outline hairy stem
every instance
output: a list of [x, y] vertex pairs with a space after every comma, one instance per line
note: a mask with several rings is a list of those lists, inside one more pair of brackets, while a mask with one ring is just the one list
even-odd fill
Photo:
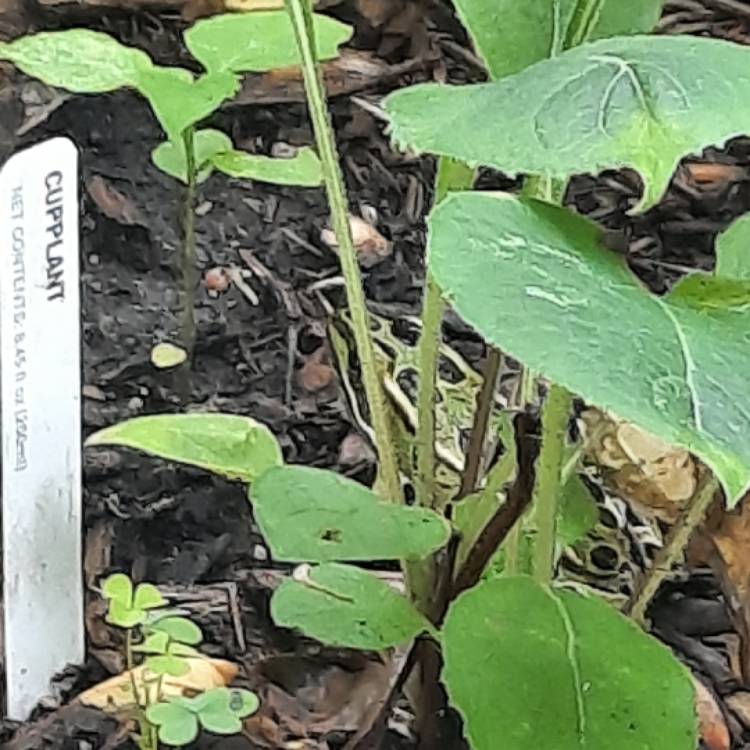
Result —
[[184, 194], [181, 219], [183, 246], [182, 250], [181, 307], [180, 340], [188, 355], [188, 363], [192, 358], [196, 335], [195, 324], [195, 292], [197, 283], [196, 264], [195, 208], [197, 177], [197, 169], [195, 152], [194, 129], [191, 125], [182, 134], [186, 160], [187, 183]]
[[[444, 306], [440, 291], [427, 266], [422, 313], [422, 329], [418, 345], [419, 383], [417, 401], [418, 423], [416, 433], [416, 475], [415, 488], [417, 500], [422, 505], [433, 507], [436, 500], [434, 484], [436, 462], [435, 455], [435, 405], [441, 329]], [[444, 157], [439, 159], [436, 178], [434, 206], [452, 191], [471, 188], [474, 177], [474, 171], [460, 162]]]
[[707, 474], [701, 481], [690, 503], [680, 519], [670, 532], [664, 546], [655, 557], [653, 563], [638, 589], [634, 593], [625, 610], [637, 623], [644, 626], [646, 611], [652, 599], [665, 579], [669, 576], [674, 565], [682, 556], [693, 533], [704, 519], [719, 489], [719, 484], [713, 475]]
[[572, 396], [563, 386], [551, 385], [543, 406], [542, 415], [542, 441], [536, 471], [536, 479], [530, 523], [533, 529], [532, 574], [538, 582], [545, 584], [551, 581], [553, 573], [556, 539], [556, 531], [564, 452], [565, 439], [572, 403]]
[[308, 0], [285, 0], [294, 31], [301, 60], [307, 100], [323, 171], [334, 231], [338, 242], [340, 259], [352, 321], [357, 352], [361, 366], [364, 386], [373, 425], [379, 461], [377, 485], [388, 500], [397, 501], [401, 498], [400, 481], [385, 399], [377, 369], [369, 326], [363, 286], [351, 233], [346, 195], [321, 72], [317, 61], [311, 8]]

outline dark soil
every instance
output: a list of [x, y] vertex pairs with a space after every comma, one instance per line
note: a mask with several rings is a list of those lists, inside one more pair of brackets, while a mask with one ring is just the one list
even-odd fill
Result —
[[[314, 393], [300, 385], [298, 372], [313, 352], [326, 345], [322, 294], [337, 307], [344, 302], [337, 257], [319, 238], [327, 220], [326, 198], [320, 189], [289, 189], [213, 176], [198, 189], [198, 258], [201, 274], [216, 267], [250, 272], [243, 279], [257, 297], [257, 304], [234, 282], [221, 294], [211, 293], [202, 282], [197, 293], [197, 343], [187, 398], [176, 375], [154, 369], [149, 357], [154, 344], [175, 338], [178, 329], [179, 227], [180, 186], [151, 165], [149, 153], [162, 137], [146, 103], [129, 91], [105, 96], [71, 98], [14, 145], [15, 150], [53, 135], [65, 134], [77, 143], [81, 156], [84, 424], [86, 433], [136, 415], [191, 410], [217, 410], [253, 416], [274, 430], [289, 462], [337, 468], [340, 443], [353, 430], [337, 383]], [[104, 574], [118, 569], [190, 597], [207, 636], [209, 653], [252, 666], [282, 654], [324, 660], [317, 648], [271, 626], [266, 610], [274, 566], [254, 525], [243, 487], [128, 451], [100, 450], [85, 452], [86, 574], [90, 587]], [[569, 202], [611, 230], [612, 245], [626, 253], [633, 269], [656, 291], [662, 291], [688, 268], [711, 268], [715, 234], [750, 207], [750, 141], [739, 140], [704, 157], [739, 168], [736, 179], [697, 184], [683, 167], [662, 204], [642, 217], [629, 217], [639, 187], [634, 177], [622, 174], [578, 178], [570, 189]], [[393, 254], [364, 272], [367, 295], [377, 312], [396, 318], [419, 309], [426, 212], [430, 206], [434, 160], [403, 155], [391, 147], [381, 121], [344, 95], [332, 103], [353, 214], [375, 211], [379, 231], [393, 243]], [[278, 143], [309, 144], [312, 140], [303, 104], [292, 102], [226, 107], [213, 123], [231, 135], [237, 146], [266, 154]], [[73, 705], [57, 711], [40, 707], [35, 716], [42, 722], [22, 729], [8, 748], [93, 748], [118, 746], [115, 723], [92, 710]], [[140, 14], [64, 9], [41, 17], [48, 27], [82, 24], [107, 29], [149, 50], [162, 62], [179, 62], [173, 21]], [[675, 614], [667, 592], [659, 602], [658, 632], [723, 694], [738, 687], [718, 647], [705, 645], [689, 626], [696, 618]], [[478, 73], [456, 49], [467, 44], [447, 10], [440, 5], [425, 16], [420, 29], [430, 28], [429, 64], [422, 65], [457, 80], [475, 79]], [[83, 669], [72, 669], [60, 679], [61, 703], [103, 678], [117, 664], [112, 634], [102, 629], [96, 594], [91, 593], [89, 632], [91, 657]], [[345, 5], [333, 9], [358, 24], [357, 46], [382, 53], [394, 65], [410, 58], [408, 36], [382, 47], [385, 37]], [[89, 191], [95, 176], [126, 198], [128, 218], [106, 216]], [[451, 316], [446, 331], [474, 361], [482, 356], [481, 344]], [[744, 18], [713, 12], [707, 32], [744, 34]], [[681, 593], [701, 601], [717, 602], [710, 580], [696, 595], [695, 581], [679, 584]], [[256, 746], [247, 738], [203, 740], [200, 746], [239, 750]], [[409, 747], [403, 732], [391, 731], [383, 748]], [[332, 732], [327, 742], [304, 747], [342, 747], [348, 734]], [[412, 76], [371, 87], [376, 94], [412, 81]], [[482, 186], [509, 186], [500, 176], [486, 174]], [[13, 83], [18, 98], [28, 82], [18, 76]], [[357, 475], [366, 479], [373, 467], [364, 462]], [[734, 723], [737, 747], [743, 746], [740, 724]], [[3, 737], [10, 741], [15, 728], [7, 725]]]

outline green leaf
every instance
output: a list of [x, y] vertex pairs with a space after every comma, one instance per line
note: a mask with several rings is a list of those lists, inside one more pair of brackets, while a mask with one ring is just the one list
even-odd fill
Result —
[[[577, 0], [536, 0], [532, 2], [519, 2], [515, 0], [453, 0], [460, 18], [472, 38], [475, 48], [483, 59], [492, 78], [497, 79], [519, 72], [532, 64], [553, 56], [564, 48], [578, 4]], [[605, 0], [599, 12], [599, 18], [592, 31], [591, 40], [621, 35], [628, 35], [651, 31], [659, 18], [662, 0], [629, 0], [626, 4], [620, 0]]]
[[141, 609], [135, 609], [128, 606], [120, 600], [114, 599], [109, 602], [108, 612], [105, 619], [112, 624], [125, 629], [132, 628], [142, 623], [145, 619], [145, 612]]
[[258, 696], [254, 693], [248, 690], [239, 688], [230, 688], [229, 705], [229, 709], [238, 717], [243, 718], [252, 714], [258, 710], [260, 704]]
[[353, 566], [329, 563], [310, 568], [305, 580], [285, 580], [275, 592], [271, 601], [271, 614], [277, 624], [284, 627], [297, 628], [307, 635], [328, 645], [369, 650], [379, 650], [406, 643], [423, 631], [430, 630], [430, 625], [408, 600], [372, 574]]
[[226, 707], [221, 709], [217, 708], [210, 708], [200, 712], [198, 715], [201, 725], [208, 731], [221, 735], [228, 735], [238, 733], [242, 730], [242, 721]]
[[198, 737], [199, 727], [197, 717], [177, 701], [158, 703], [148, 707], [145, 712], [147, 720], [158, 727], [159, 740], [167, 745], [178, 746], [184, 746], [194, 741]]
[[449, 610], [443, 630], [444, 662], [443, 678], [451, 701], [462, 715], [473, 750], [497, 750], [499, 736], [504, 746], [518, 750], [604, 748], [611, 750], [656, 750], [665, 746], [671, 750], [693, 750], [697, 745], [692, 683], [687, 671], [665, 647], [601, 600], [565, 591], [553, 591], [526, 578], [503, 577], [486, 581], [459, 597]]
[[144, 661], [144, 666], [156, 675], [168, 675], [174, 677], [180, 677], [188, 673], [190, 670], [189, 664], [183, 658], [169, 654], [150, 656]]
[[716, 275], [735, 279], [750, 280], [750, 214], [745, 214], [737, 219], [722, 233], [718, 237], [716, 243]]
[[169, 640], [169, 636], [165, 633], [157, 632], [148, 634], [144, 639], [143, 642], [137, 645], [133, 646], [133, 651], [148, 654], [165, 654], [167, 650]]
[[201, 655], [199, 651], [191, 646], [181, 643], [171, 643], [169, 646], [169, 652], [171, 655], [183, 657], [200, 657]]
[[152, 630], [166, 634], [171, 639], [180, 643], [190, 645], [198, 645], [202, 640], [203, 636], [200, 628], [189, 619], [182, 617], [167, 617], [159, 620], [150, 626]]
[[268, 428], [248, 417], [228, 414], [196, 414], [160, 415], [135, 418], [96, 432], [86, 440], [86, 446], [115, 445], [129, 447], [167, 459], [199, 467], [231, 479], [252, 482], [267, 469], [282, 463], [280, 447]]
[[133, 603], [134, 608], [146, 610], [162, 607], [168, 603], [154, 585], [147, 583], [142, 583], [136, 587]]
[[731, 505], [743, 495], [750, 482], [750, 410], [744, 407], [750, 387], [750, 285], [746, 282], [729, 282], [700, 274], [678, 285], [672, 294], [662, 299], [649, 293], [628, 270], [620, 256], [600, 248], [600, 229], [560, 207], [498, 195], [452, 194], [435, 209], [430, 221], [430, 265], [437, 281], [457, 311], [489, 341], [531, 368], [603, 409], [636, 424], [670, 444], [683, 446], [703, 459], [721, 480]]
[[[201, 129], [194, 132], [194, 145], [196, 164], [198, 168], [197, 181], [202, 182], [209, 177], [213, 170], [212, 160], [219, 154], [233, 150], [232, 140], [222, 132], [214, 129]], [[187, 184], [187, 162], [183, 139], [175, 141], [167, 141], [160, 144], [152, 151], [152, 160], [158, 169]]]
[[115, 573], [106, 578], [102, 583], [102, 594], [104, 598], [111, 600], [115, 600], [128, 607], [132, 606], [133, 600], [133, 587], [131, 579], [125, 574], [121, 573]]
[[750, 67], [750, 47], [706, 38], [654, 36], [635, 36], [588, 43], [490, 84], [453, 87], [440, 84], [419, 85], [391, 95], [384, 104], [391, 119], [395, 140], [412, 148], [462, 160], [471, 165], [492, 166], [508, 174], [531, 173], [566, 179], [573, 174], [627, 166], [639, 170], [645, 185], [641, 208], [650, 207], [660, 199], [681, 157], [747, 132], [750, 125], [750, 78], [744, 74]]
[[75, 93], [100, 93], [112, 91], [124, 87], [135, 87], [141, 76], [153, 67], [151, 59], [142, 51], [122, 45], [109, 35], [85, 29], [73, 29], [65, 31], [45, 32], [21, 37], [10, 43], [0, 42], [0, 59], [9, 60], [25, 73], [51, 86], [62, 88]]
[[239, 150], [232, 150], [217, 154], [213, 159], [213, 167], [231, 177], [247, 179], [276, 184], [309, 187], [316, 187], [322, 184], [323, 177], [321, 164], [315, 152], [310, 147], [303, 147], [292, 158], [273, 158], [261, 155], [250, 154]]
[[154, 66], [151, 70], [142, 72], [138, 80], [138, 89], [148, 100], [156, 116], [169, 139], [174, 142], [178, 141], [186, 128], [203, 120], [215, 111], [222, 102], [233, 97], [239, 88], [239, 80], [234, 74], [227, 72], [220, 72], [202, 76], [196, 80], [186, 69]]
[[[293, 30], [286, 11], [270, 11], [247, 13], [228, 13], [199, 21], [186, 31], [184, 36], [186, 45], [191, 54], [209, 71], [262, 72], [299, 64], [299, 56]], [[318, 59], [322, 60], [337, 57], [339, 46], [351, 38], [352, 28], [333, 19], [316, 14], [313, 19]]]
[[257, 521], [276, 561], [382, 560], [423, 557], [447, 543], [450, 531], [442, 517], [428, 509], [405, 506], [381, 500], [375, 493], [358, 483], [326, 470], [296, 466], [284, 466], [271, 469], [258, 479], [250, 494]]
[[586, 535], [597, 523], [599, 516], [596, 503], [584, 481], [578, 474], [573, 473], [563, 487], [560, 501], [557, 534], [560, 543], [563, 547], [572, 545]]

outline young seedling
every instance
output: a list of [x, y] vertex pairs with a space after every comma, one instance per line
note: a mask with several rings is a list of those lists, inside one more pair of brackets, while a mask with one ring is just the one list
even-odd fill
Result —
[[[180, 341], [190, 360], [195, 340], [196, 241], [194, 208], [197, 186], [215, 170], [235, 178], [309, 187], [321, 185], [322, 177], [318, 158], [310, 148], [302, 148], [290, 159], [277, 159], [236, 150], [228, 136], [214, 129], [197, 129], [199, 123], [212, 115], [224, 101], [236, 95], [243, 72], [262, 72], [299, 63], [291, 25], [283, 10], [221, 15], [200, 21], [185, 32], [185, 45], [205, 70], [197, 77], [186, 69], [156, 65], [144, 52], [121, 44], [107, 34], [81, 29], [37, 33], [8, 43], [0, 42], [0, 58], [12, 61], [20, 70], [50, 85], [85, 94], [103, 93], [123, 88], [133, 88], [147, 99], [167, 138], [151, 155], [157, 167], [185, 184], [180, 223], [182, 236]], [[351, 28], [327, 17], [316, 15], [314, 21], [321, 43], [319, 49], [321, 60], [337, 56], [339, 46], [351, 37]]]
[[[102, 583], [102, 595], [109, 601], [106, 621], [126, 631], [126, 665], [129, 673], [135, 716], [139, 724], [137, 738], [140, 750], [157, 750], [159, 741], [172, 746], [184, 746], [195, 739], [201, 727], [217, 734], [235, 734], [241, 730], [241, 719], [256, 711], [259, 703], [256, 695], [244, 689], [212, 688], [192, 697], [167, 697], [164, 693], [165, 678], [180, 678], [190, 672], [189, 659], [201, 658], [195, 647], [203, 641], [200, 628], [188, 618], [164, 609], [167, 604], [156, 587], [147, 583], [134, 587], [129, 577], [123, 574], [113, 574]], [[134, 659], [136, 654], [145, 655], [136, 676]]]
[[[168, 416], [122, 423], [92, 437], [91, 443], [130, 446], [248, 482], [254, 514], [276, 560], [308, 564], [275, 592], [270, 609], [276, 621], [334, 645], [378, 650], [426, 637], [438, 630], [443, 663], [423, 660], [422, 689], [426, 694], [442, 680], [474, 750], [495, 750], [499, 737], [514, 750], [657, 747], [694, 750], [697, 732], [690, 675], [669, 651], [602, 599], [559, 586], [553, 578], [560, 545], [586, 530], [588, 522], [562, 522], [567, 492], [575, 492], [576, 449], [567, 443], [572, 393], [698, 455], [716, 476], [701, 485], [656, 568], [668, 568], [720, 484], [731, 507], [750, 487], [750, 411], [745, 406], [750, 383], [747, 332], [750, 322], [750, 286], [732, 254], [723, 259], [716, 274], [693, 273], [662, 298], [649, 293], [616, 256], [603, 248], [598, 227], [558, 205], [571, 175], [621, 167], [635, 168], [645, 181], [640, 210], [658, 201], [682, 156], [748, 131], [750, 120], [750, 50], [731, 43], [698, 38], [613, 36], [647, 31], [659, 12], [659, 0], [638, 0], [625, 7], [619, 0], [539, 1], [539, 18], [530, 23], [527, 4], [501, 0], [459, 0], [458, 7], [496, 81], [476, 86], [420, 85], [391, 96], [385, 103], [397, 142], [441, 156], [438, 197], [429, 221], [429, 277], [422, 379], [436, 379], [441, 295], [488, 341], [548, 381], [539, 424], [533, 408], [523, 408], [514, 420], [515, 434], [500, 462], [472, 483], [477, 491], [438, 510], [424, 473], [435, 467], [433, 398], [420, 398], [421, 508], [394, 503], [396, 475], [377, 379], [367, 386], [383, 480], [375, 492], [323, 470], [266, 463], [271, 437], [261, 425], [245, 422], [247, 441], [239, 451], [236, 432], [226, 436], [224, 452], [213, 437], [225, 415], [194, 415], [190, 423]], [[334, 218], [345, 206], [315, 53], [315, 33], [307, 0], [287, 0], [306, 73], [305, 80]], [[347, 264], [346, 221], [336, 222], [350, 301], [359, 318], [358, 351], [365, 375], [376, 378], [359, 276]], [[528, 176], [522, 196], [450, 191], [469, 182], [468, 163]], [[365, 560], [401, 560], [411, 596], [401, 596], [371, 574], [347, 563]], [[421, 716], [421, 748], [437, 747], [428, 729], [433, 716]], [[640, 622], [653, 585], [630, 603]], [[486, 25], [486, 16], [501, 6], [505, 24]]]

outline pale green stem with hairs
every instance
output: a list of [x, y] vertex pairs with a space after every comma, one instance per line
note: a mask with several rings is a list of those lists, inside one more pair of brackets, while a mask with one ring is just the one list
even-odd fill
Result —
[[378, 373], [369, 326], [366, 304], [356, 253], [352, 239], [346, 195], [332, 126], [327, 106], [325, 89], [316, 53], [312, 11], [308, 0], [285, 0], [294, 31], [301, 60], [307, 100], [321, 162], [334, 230], [337, 240], [357, 351], [361, 367], [364, 386], [372, 421], [378, 455], [378, 471], [377, 490], [388, 500], [401, 501], [401, 491], [397, 464], [385, 398]]

